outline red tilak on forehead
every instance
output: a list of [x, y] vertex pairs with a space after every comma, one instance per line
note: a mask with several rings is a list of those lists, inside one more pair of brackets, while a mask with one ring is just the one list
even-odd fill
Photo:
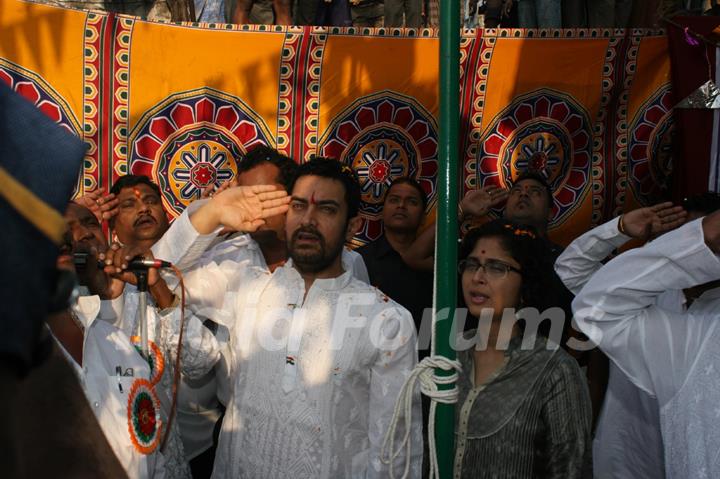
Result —
[[315, 192], [313, 192], [311, 196], [310, 203], [314, 205], [318, 203], [316, 201], [315, 198]]
[[139, 199], [141, 196], [141, 191], [137, 187], [133, 189], [133, 190], [135, 197]]

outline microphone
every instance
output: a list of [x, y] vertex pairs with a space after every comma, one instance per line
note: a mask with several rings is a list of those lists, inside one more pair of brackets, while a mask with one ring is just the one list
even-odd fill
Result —
[[[168, 268], [172, 266], [172, 263], [163, 260], [143, 258], [142, 256], [137, 256], [128, 263], [128, 270], [145, 270], [151, 268]], [[83, 269], [87, 267], [90, 256], [90, 253], [79, 252], [73, 253], [73, 262], [76, 269]], [[97, 265], [98, 269], [102, 269], [107, 265], [102, 261], [97, 260]]]
[[168, 268], [172, 266], [171, 263], [163, 260], [155, 259], [151, 259], [145, 258], [141, 256], [137, 256], [131, 260], [128, 264], [128, 269], [133, 270], [155, 268]]

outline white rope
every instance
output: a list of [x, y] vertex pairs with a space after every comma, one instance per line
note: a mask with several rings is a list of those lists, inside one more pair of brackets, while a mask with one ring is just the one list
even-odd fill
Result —
[[[413, 392], [417, 381], [420, 380], [420, 392], [431, 398], [428, 435], [429, 441], [430, 467], [430, 479], [439, 478], [439, 474], [435, 446], [435, 433], [434, 416], [437, 403], [452, 404], [458, 401], [458, 390], [456, 386], [445, 390], [439, 390], [437, 385], [446, 385], [455, 383], [462, 368], [458, 361], [449, 359], [443, 356], [431, 356], [423, 359], [413, 370], [406, 380], [396, 401], [392, 420], [388, 431], [385, 436], [381, 450], [381, 462], [390, 465], [390, 478], [395, 479], [394, 468], [394, 460], [405, 450], [405, 461], [402, 479], [408, 478], [411, 458], [411, 443], [409, 439], [412, 423]], [[401, 418], [404, 419], [405, 431], [399, 446], [395, 449], [395, 436]], [[448, 371], [458, 371], [446, 376], [438, 376], [433, 373], [436, 368]]]

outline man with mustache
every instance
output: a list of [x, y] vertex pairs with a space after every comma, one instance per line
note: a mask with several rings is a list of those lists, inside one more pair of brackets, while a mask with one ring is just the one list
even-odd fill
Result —
[[[65, 217], [68, 227], [57, 263], [59, 269], [75, 272], [85, 294], [78, 297], [67, 312], [48, 317], [48, 325], [61, 351], [80, 379], [86, 397], [105, 437], [129, 477], [138, 478], [165, 477], [165, 459], [158, 446], [150, 453], [142, 453], [135, 449], [128, 431], [127, 405], [130, 392], [135, 380], [150, 377], [149, 365], [136, 350], [129, 336], [113, 325], [98, 319], [102, 300], [114, 298], [122, 293], [122, 281], [110, 277], [97, 265], [97, 255], [108, 247], [99, 221], [91, 211], [80, 204], [70, 202], [67, 207]], [[88, 260], [81, 264], [76, 259], [78, 254], [87, 255]]]
[[[109, 221], [110, 226], [117, 239], [117, 243], [112, 244], [112, 250], [119, 252], [113, 256], [118, 262], [126, 256], [133, 257], [149, 250], [163, 235], [169, 227], [168, 219], [162, 205], [159, 187], [148, 178], [140, 175], [127, 175], [121, 177], [113, 185], [109, 193], [115, 196], [118, 206], [115, 214]], [[174, 297], [172, 292], [167, 286], [165, 282], [155, 271], [151, 271], [152, 275], [148, 282], [149, 291], [159, 308], [167, 308], [173, 303]], [[133, 276], [128, 274], [125, 279], [133, 282]]]
[[[116, 181], [110, 191], [117, 203], [117, 207], [108, 222], [117, 240], [110, 247], [98, 250], [98, 257], [106, 263], [105, 272], [110, 275], [111, 292], [102, 298], [100, 318], [116, 326], [130, 337], [139, 337], [138, 310], [139, 295], [135, 288], [136, 280], [135, 275], [126, 269], [128, 260], [136, 256], [154, 257], [151, 248], [162, 236], [169, 226], [161, 201], [159, 188], [146, 177], [137, 175], [125, 175]], [[177, 305], [177, 298], [156, 269], [148, 269], [148, 302], [147, 315], [149, 339], [159, 347], [164, 357], [165, 371], [156, 389], [167, 422], [172, 412], [173, 368], [171, 359], [177, 355], [180, 311]], [[218, 346], [211, 332], [205, 328], [197, 318], [191, 317], [187, 322], [182, 353], [183, 358], [181, 371], [184, 376], [199, 378], [214, 365], [219, 356]], [[167, 477], [190, 478], [191, 473], [181, 442], [177, 421], [173, 418], [165, 454]], [[93, 264], [95, 256], [91, 255], [88, 262]], [[197, 354], [187, 354], [193, 350]]]
[[[214, 424], [221, 419], [222, 406], [228, 405], [231, 388], [231, 378], [230, 367], [226, 352], [229, 338], [227, 328], [216, 323], [213, 317], [208, 317], [205, 324], [212, 327], [223, 352], [223, 356], [208, 376], [196, 381], [184, 380], [179, 392], [178, 417], [184, 444], [195, 479], [210, 476], [214, 459], [213, 438]], [[220, 235], [202, 256], [194, 267], [186, 271], [185, 286], [196, 301], [208, 287], [215, 293], [217, 285], [207, 283], [202, 272], [207, 267], [222, 267], [230, 276], [240, 263], [247, 263], [271, 272], [285, 263], [288, 257], [288, 250], [285, 233], [285, 212], [268, 218], [256, 231], [249, 233], [231, 231]], [[289, 191], [294, 181], [299, 166], [293, 160], [274, 149], [261, 144], [250, 150], [238, 165], [237, 176], [214, 192], [203, 193], [208, 197], [234, 186], [274, 185], [279, 190]], [[367, 272], [360, 256], [345, 248], [343, 254], [353, 266], [353, 275], [367, 282]], [[174, 230], [172, 226], [162, 243], [173, 242]]]
[[[206, 295], [194, 305], [230, 329], [231, 361], [234, 381], [217, 452], [214, 477], [330, 478], [339, 477], [388, 477], [388, 466], [381, 458], [383, 437], [390, 425], [395, 402], [404, 381], [416, 364], [414, 328], [409, 314], [377, 290], [353, 278], [348, 264], [341, 259], [345, 243], [359, 228], [360, 188], [352, 171], [337, 161], [317, 158], [301, 165], [294, 184], [285, 226], [290, 261], [271, 272], [248, 264], [234, 265], [230, 282], [221, 264], [202, 269], [207, 283], [226, 286]], [[229, 188], [187, 214], [198, 236], [209, 234], [222, 225], [242, 230], [227, 204], [235, 188]], [[400, 453], [390, 461], [397, 473], [409, 460], [412, 477], [419, 477], [422, 447], [419, 401], [416, 397], [410, 435], [412, 457]]]
[[[288, 247], [285, 231], [286, 214], [282, 213], [269, 218], [255, 232], [247, 233], [231, 231], [220, 235], [185, 276], [185, 284], [194, 303], [205, 295], [224, 290], [228, 286], [209, 283], [202, 270], [212, 267], [220, 267], [228, 273], [224, 278], [232, 282], [232, 271], [240, 271], [239, 264], [244, 263], [272, 272], [288, 260]], [[232, 378], [227, 350], [229, 338], [227, 328], [215, 322], [214, 317], [209, 317], [210, 324], [216, 329], [216, 337], [221, 344], [222, 357], [210, 374], [211, 378], [199, 381], [184, 381], [179, 396], [179, 421], [188, 457], [193, 457], [198, 449], [197, 445], [203, 443], [208, 447], [212, 444], [213, 423], [207, 420], [219, 412], [218, 400], [223, 406], [227, 405], [231, 394]], [[206, 192], [203, 196], [215, 195], [231, 186], [251, 186], [267, 184], [289, 191], [296, 177], [298, 166], [292, 159], [265, 145], [260, 145], [250, 150], [238, 165], [237, 176], [214, 192]], [[365, 282], [369, 282], [365, 266], [360, 255], [346, 247], [342, 252], [343, 260], [351, 266], [353, 276]], [[174, 227], [171, 227], [163, 241], [173, 242]], [[191, 466], [196, 473], [195, 464], [201, 459], [191, 459]], [[212, 460], [208, 460], [209, 467], [208, 478], [212, 470]]]
[[[138, 336], [138, 293], [134, 286], [135, 276], [126, 270], [129, 260], [138, 255], [149, 257], [157, 256], [174, 263], [181, 263], [185, 254], [192, 255], [205, 249], [213, 237], [193, 237], [195, 249], [191, 247], [182, 251], [166, 241], [159, 241], [168, 228], [168, 220], [162, 206], [159, 188], [145, 176], [128, 175], [118, 179], [111, 190], [117, 200], [117, 214], [109, 220], [119, 243], [112, 244], [110, 249], [100, 256], [106, 263], [105, 271], [129, 284], [119, 286], [122, 295], [103, 303], [102, 318], [116, 323], [127, 335]], [[146, 312], [150, 337], [169, 357], [177, 355], [177, 336], [180, 324], [168, 320], [168, 316], [177, 316], [180, 312], [177, 306], [178, 296], [168, 286], [165, 280], [156, 270], [151, 268], [148, 274], [148, 287], [151, 298]], [[182, 371], [185, 378], [198, 379], [208, 372], [219, 358], [218, 345], [211, 331], [203, 326], [197, 318], [191, 317], [186, 326], [186, 341], [193, 341], [193, 356], [186, 358], [183, 354]], [[251, 224], [264, 222], [264, 218], [275, 213], [270, 209], [263, 210], [264, 198], [262, 189], [238, 188], [239, 194], [231, 205], [236, 211], [236, 219]], [[189, 477], [190, 473], [177, 430], [177, 423], [173, 423], [167, 449], [167, 464], [169, 477]], [[161, 384], [168, 393], [173, 390], [172, 365], [167, 361]], [[169, 412], [172, 399], [166, 394], [161, 394], [160, 399]]]
[[[117, 296], [104, 307], [103, 318], [113, 322], [129, 336], [140, 336], [138, 320], [138, 293], [134, 286], [136, 282], [135, 275], [125, 270], [128, 260], [138, 255], [153, 257], [151, 248], [169, 228], [169, 222], [162, 206], [159, 187], [146, 177], [138, 175], [127, 175], [119, 178], [113, 185], [110, 191], [118, 203], [115, 215], [108, 221], [117, 240], [100, 257], [107, 263], [106, 270], [122, 281], [119, 287], [122, 294]], [[148, 274], [148, 284], [149, 306], [147, 310], [149, 336], [165, 353], [175, 346], [169, 338], [175, 339], [174, 331], [161, 330], [168, 322], [156, 313], [172, 311], [177, 315], [176, 297], [156, 269], [149, 269]], [[171, 477], [191, 478], [191, 472], [181, 441], [177, 421], [173, 422], [167, 449], [168, 472]], [[201, 354], [202, 360], [198, 362], [201, 371], [207, 370], [216, 362], [219, 355], [218, 346], [210, 331], [200, 325], [193, 333], [208, 344], [208, 354]], [[168, 414], [171, 408], [172, 374], [171, 361], [166, 361], [167, 367], [161, 382], [160, 398]], [[187, 369], [186, 373], [198, 377], [202, 374]], [[193, 324], [200, 323], [195, 317]]]
[[[254, 265], [271, 271], [285, 263], [288, 257], [288, 248], [285, 232], [285, 214], [281, 214], [266, 219], [265, 223], [256, 230], [250, 233], [228, 232], [225, 236], [221, 233], [210, 248], [204, 253], [198, 264], [221, 263], [249, 261]], [[297, 174], [298, 164], [278, 151], [263, 144], [250, 150], [239, 164], [236, 178], [221, 186], [217, 191], [218, 193], [228, 187], [239, 186], [272, 185], [289, 192]], [[368, 273], [361, 256], [353, 250], [346, 248], [342, 251], [343, 259], [350, 264], [354, 276], [362, 281], [369, 282]], [[197, 295], [202, 286], [193, 284], [194, 275], [192, 272], [185, 282]], [[205, 197], [212, 195], [203, 193]]]

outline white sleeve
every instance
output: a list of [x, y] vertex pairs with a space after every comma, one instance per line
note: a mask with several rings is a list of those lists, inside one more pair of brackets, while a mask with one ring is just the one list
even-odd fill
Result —
[[555, 265], [555, 270], [567, 289], [576, 296], [593, 274], [602, 267], [602, 262], [617, 248], [628, 242], [631, 238], [619, 232], [618, 227], [619, 217], [610, 221], [591, 230], [574, 240], [557, 259]]
[[198, 315], [210, 319], [230, 329], [234, 326], [235, 321], [234, 308], [238, 292], [249, 278], [253, 276], [249, 270], [253, 268], [249, 260], [242, 259], [241, 255], [234, 259], [226, 258], [220, 261], [216, 261], [211, 249], [206, 257], [202, 258], [195, 267], [185, 274], [184, 281], [187, 294], [186, 300], [188, 307]]
[[172, 224], [162, 237], [152, 246], [151, 250], [155, 258], [171, 262], [181, 270], [185, 270], [194, 264], [217, 236], [217, 231], [206, 235], [201, 235], [193, 226], [190, 220], [190, 215], [208, 200], [200, 200], [192, 203], [185, 210]]
[[[220, 242], [206, 250], [208, 243], [206, 234], [201, 240], [188, 241], [197, 234], [186, 213], [192, 214], [194, 202], [176, 221], [178, 236], [185, 239], [185, 246], [181, 267], [187, 295], [186, 301], [189, 308], [200, 316], [209, 318], [226, 326], [234, 322], [232, 311], [233, 301], [226, 302], [228, 295], [234, 294], [241, 283], [241, 279], [249, 262], [247, 261], [248, 237], [242, 236]], [[168, 282], [169, 287], [176, 288], [178, 281]], [[169, 230], [166, 234], [168, 240], [173, 240], [173, 235], [168, 236]], [[182, 293], [176, 290], [176, 296]], [[212, 235], [211, 241], [216, 237]]]
[[[369, 415], [369, 427], [368, 431], [370, 447], [366, 478], [389, 478], [389, 465], [382, 463], [380, 458], [383, 441], [393, 418], [395, 404], [407, 377], [411, 374], [417, 363], [416, 339], [414, 322], [409, 312], [397, 305], [380, 312], [383, 316], [382, 337], [390, 341], [400, 341], [402, 346], [386, 351], [381, 350], [371, 368]], [[419, 390], [413, 391], [413, 405], [411, 429], [409, 439], [411, 443], [410, 477], [422, 477], [423, 442], [422, 431], [422, 415]], [[405, 454], [400, 454], [393, 463], [396, 478], [401, 476], [405, 462]], [[396, 432], [396, 445], [405, 432], [401, 421]]]
[[614, 259], [594, 274], [573, 302], [575, 319], [581, 330], [593, 340], [627, 375], [640, 388], [657, 397], [661, 406], [671, 399], [684, 382], [703, 344], [703, 340], [714, 323], [712, 314], [682, 314], [666, 310], [655, 305], [656, 298], [665, 291], [681, 289], [703, 284], [720, 278], [720, 259], [705, 245], [702, 228], [702, 220], [699, 219], [663, 236], [642, 248], [631, 250]]

